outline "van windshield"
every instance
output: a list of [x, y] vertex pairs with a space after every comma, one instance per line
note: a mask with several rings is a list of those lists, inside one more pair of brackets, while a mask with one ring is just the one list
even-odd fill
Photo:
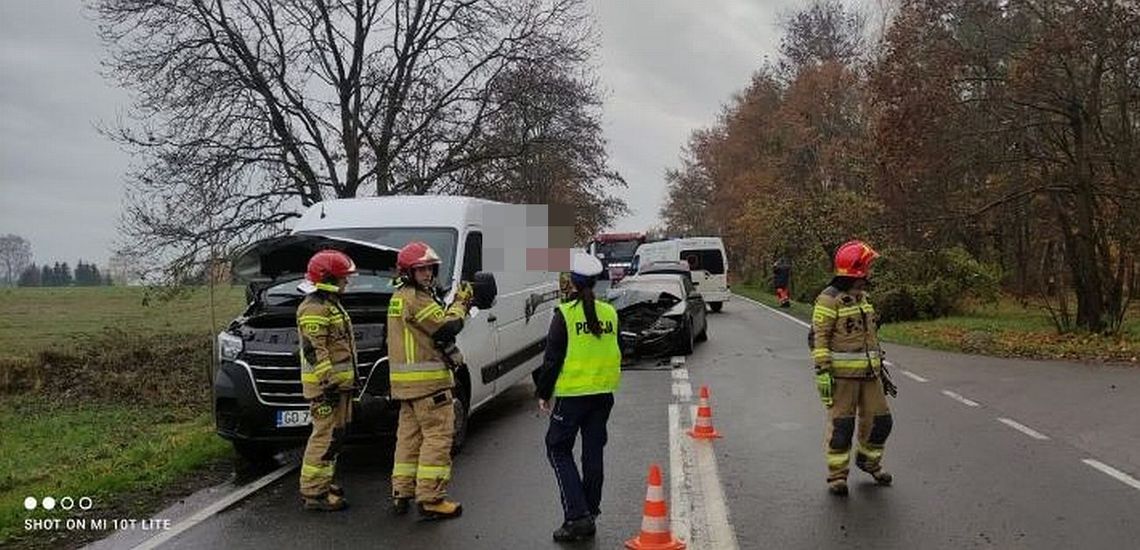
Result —
[[691, 270], [704, 270], [713, 275], [721, 275], [725, 273], [725, 264], [723, 255], [721, 251], [717, 249], [699, 249], [697, 250], [685, 250], [681, 251], [680, 256], [682, 260], [688, 262]]
[[349, 239], [371, 243], [398, 249], [413, 241], [423, 241], [433, 248], [442, 259], [437, 282], [438, 287], [446, 289], [450, 287], [454, 268], [458, 235], [456, 229], [435, 227], [431, 228], [389, 228], [358, 228], [328, 229], [300, 232], [306, 234], [314, 234]]
[[611, 262], [627, 262], [631, 260], [639, 245], [639, 242], [635, 240], [628, 241], [604, 242], [597, 242], [595, 245], [596, 252], [604, 255], [603, 262], [607, 265]]

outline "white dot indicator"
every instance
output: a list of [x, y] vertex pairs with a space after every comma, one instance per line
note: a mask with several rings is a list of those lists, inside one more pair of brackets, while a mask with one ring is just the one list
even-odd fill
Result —
[[26, 510], [30, 511], [34, 510], [37, 506], [37, 498], [29, 496], [24, 501], [24, 506]]
[[52, 510], [55, 508], [56, 502], [53, 497], [45, 497], [42, 502], [42, 505], [45, 510]]

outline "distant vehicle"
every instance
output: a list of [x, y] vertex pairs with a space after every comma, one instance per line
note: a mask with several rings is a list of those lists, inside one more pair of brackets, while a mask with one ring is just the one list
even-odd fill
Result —
[[641, 267], [660, 262], [686, 262], [690, 269], [693, 283], [714, 312], [721, 312], [724, 303], [730, 299], [730, 288], [727, 281], [728, 263], [724, 249], [723, 241], [718, 237], [691, 237], [673, 239], [642, 244], [637, 249], [631, 262], [630, 271], [635, 273], [643, 272]]
[[619, 313], [619, 341], [625, 357], [653, 356], [672, 354], [688, 355], [693, 352], [695, 343], [707, 340], [708, 335], [707, 318], [705, 301], [689, 279], [679, 272], [661, 272], [657, 273], [641, 273], [627, 277], [607, 291], [607, 300]]
[[639, 274], [667, 273], [680, 275], [692, 282], [692, 273], [688, 263], [681, 261], [655, 261], [639, 267], [636, 273]]
[[442, 258], [437, 284], [449, 294], [458, 280], [471, 281], [475, 286], [477, 314], [468, 320], [456, 340], [467, 366], [456, 375], [456, 450], [462, 445], [469, 414], [540, 366], [549, 324], [558, 300], [558, 273], [542, 271], [483, 271], [483, 228], [494, 226], [511, 205], [463, 197], [416, 196], [333, 200], [311, 206], [288, 236], [264, 240], [248, 246], [234, 263], [234, 274], [249, 282], [250, 302], [245, 312], [218, 335], [219, 365], [214, 377], [214, 409], [217, 434], [233, 443], [238, 453], [254, 461], [263, 461], [280, 449], [303, 443], [309, 433], [309, 405], [302, 395], [295, 311], [304, 296], [298, 289], [309, 258], [317, 249], [336, 248], [351, 255], [359, 271], [351, 280], [342, 301], [352, 318], [356, 340], [358, 389], [349, 436], [353, 439], [368, 439], [393, 433], [398, 409], [390, 400], [386, 336], [387, 303], [395, 291], [393, 283], [397, 250], [411, 240], [422, 240], [432, 246]]
[[646, 234], [638, 233], [603, 233], [596, 235], [586, 248], [587, 252], [599, 258], [603, 265], [603, 272], [600, 278], [614, 282], [620, 281], [626, 274], [636, 250], [642, 244], [646, 242]]

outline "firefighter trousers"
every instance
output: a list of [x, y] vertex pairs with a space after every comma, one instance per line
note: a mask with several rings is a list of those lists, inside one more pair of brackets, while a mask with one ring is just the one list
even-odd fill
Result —
[[334, 477], [336, 459], [343, 445], [352, 412], [352, 394], [348, 392], [341, 392], [332, 398], [318, 397], [310, 402], [312, 430], [303, 457], [300, 476], [300, 492], [304, 497], [318, 498], [328, 493]]
[[423, 397], [401, 401], [392, 480], [392, 493], [395, 498], [415, 498], [416, 502], [426, 503], [437, 502], [447, 496], [447, 487], [451, 477], [451, 455], [454, 432], [455, 412], [453, 402], [453, 390], [449, 389]]
[[853, 436], [858, 425], [856, 464], [860, 469], [873, 474], [879, 471], [886, 441], [892, 429], [893, 422], [880, 378], [834, 378], [833, 404], [827, 411], [828, 420], [826, 430], [825, 447], [829, 482], [847, 479], [849, 471], [849, 460]]

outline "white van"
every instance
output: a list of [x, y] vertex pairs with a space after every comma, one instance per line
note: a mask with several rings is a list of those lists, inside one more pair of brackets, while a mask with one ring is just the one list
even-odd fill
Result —
[[653, 262], [670, 261], [684, 261], [689, 264], [694, 285], [714, 312], [721, 312], [724, 303], [730, 299], [730, 290], [727, 279], [728, 263], [721, 237], [690, 237], [645, 243], [638, 247], [631, 264], [631, 271], [636, 272], [640, 266], [645, 266]]
[[519, 226], [527, 226], [526, 207], [463, 197], [399, 196], [333, 200], [314, 205], [300, 218], [290, 235], [261, 241], [245, 248], [233, 265], [235, 275], [250, 282], [250, 303], [245, 313], [218, 336], [219, 363], [214, 382], [216, 429], [220, 436], [233, 441], [238, 452], [252, 459], [264, 459], [283, 447], [304, 442], [308, 434], [308, 406], [301, 393], [295, 309], [302, 297], [296, 287], [303, 277], [308, 259], [318, 249], [330, 247], [346, 251], [356, 262], [359, 274], [351, 280], [342, 300], [352, 319], [356, 336], [359, 391], [350, 437], [355, 438], [393, 433], [396, 408], [389, 398], [386, 334], [386, 308], [394, 289], [396, 252], [410, 240], [425, 240], [442, 258], [438, 284], [451, 298], [457, 280], [474, 281], [477, 306], [456, 341], [468, 367], [457, 375], [456, 445], [463, 444], [468, 414], [540, 367], [547, 330], [559, 297], [558, 272], [525, 270], [525, 261], [510, 263], [503, 254], [525, 257], [525, 247], [504, 248], [501, 243], [515, 217]]

